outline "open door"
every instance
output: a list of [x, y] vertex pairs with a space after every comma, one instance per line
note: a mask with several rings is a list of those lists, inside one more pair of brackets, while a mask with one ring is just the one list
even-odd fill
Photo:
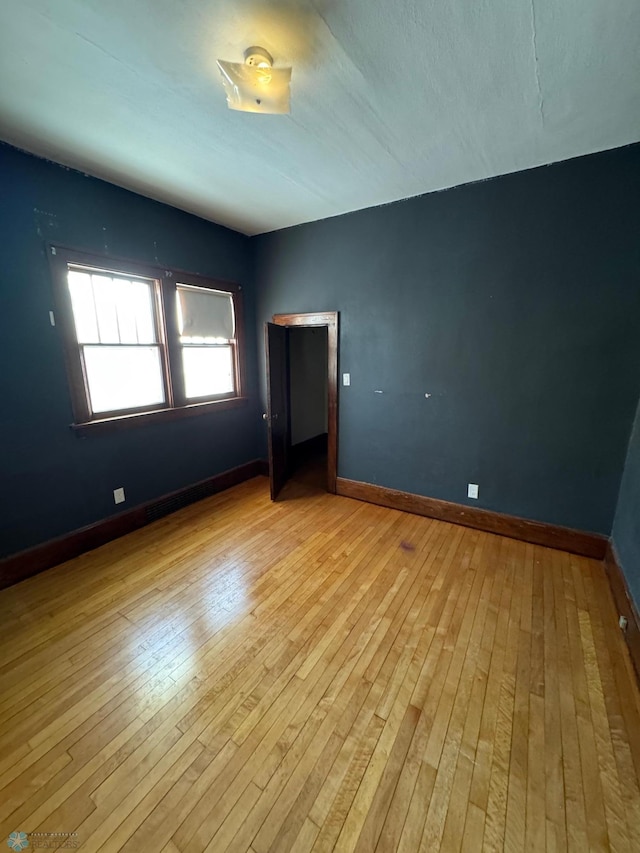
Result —
[[275, 500], [287, 479], [288, 473], [288, 456], [289, 446], [287, 400], [287, 385], [288, 381], [287, 366], [287, 327], [265, 322], [265, 334], [267, 381], [267, 412], [263, 416], [268, 422], [268, 438], [269, 472], [271, 499]]
[[[313, 313], [283, 314], [273, 314], [273, 324], [289, 328], [298, 327], [311, 328], [326, 327], [328, 343], [327, 383], [328, 397], [327, 450], [327, 492], [335, 494], [337, 490], [338, 424], [338, 312], [317, 312]], [[287, 394], [285, 405], [288, 423], [284, 427], [286, 435], [286, 477], [289, 477], [289, 450], [291, 446], [290, 423], [288, 410], [289, 402], [289, 389], [285, 383]], [[286, 352], [287, 360], [290, 355]], [[284, 373], [288, 371], [287, 365]]]

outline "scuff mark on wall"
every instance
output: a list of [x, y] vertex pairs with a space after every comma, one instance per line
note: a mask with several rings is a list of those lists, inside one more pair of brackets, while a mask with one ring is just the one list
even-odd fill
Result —
[[33, 209], [37, 236], [43, 239], [47, 233], [56, 229], [58, 224], [56, 214], [36, 208]]

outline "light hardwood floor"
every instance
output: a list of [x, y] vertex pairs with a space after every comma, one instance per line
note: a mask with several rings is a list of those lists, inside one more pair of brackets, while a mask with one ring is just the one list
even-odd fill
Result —
[[74, 832], [79, 851], [183, 851], [321, 851], [640, 850], [640, 701], [602, 567], [595, 561], [318, 492], [307, 486], [291, 484], [287, 501], [270, 504], [266, 480], [258, 478], [166, 518], [123, 539], [1, 592], [0, 793], [1, 840], [12, 831]]

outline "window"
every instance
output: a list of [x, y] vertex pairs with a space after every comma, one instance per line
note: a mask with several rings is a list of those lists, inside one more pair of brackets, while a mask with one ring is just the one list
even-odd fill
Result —
[[75, 422], [80, 427], [189, 415], [243, 403], [239, 344], [241, 305], [239, 287], [180, 272], [91, 256], [51, 246], [51, 259], [60, 323], [64, 336]]
[[167, 402], [162, 363], [162, 353], [158, 338], [153, 281], [137, 279], [126, 279], [69, 265], [67, 277], [71, 300], [75, 331], [86, 384], [87, 403], [91, 414], [98, 415], [161, 406]]
[[235, 325], [232, 296], [228, 293], [188, 285], [178, 284], [176, 288], [179, 332], [182, 351], [182, 364], [187, 400], [222, 394], [228, 394], [234, 392], [235, 334]]

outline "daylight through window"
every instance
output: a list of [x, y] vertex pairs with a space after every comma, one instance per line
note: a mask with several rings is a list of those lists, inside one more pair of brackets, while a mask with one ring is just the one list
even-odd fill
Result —
[[76, 424], [83, 425], [131, 416], [157, 415], [168, 412], [189, 414], [241, 400], [241, 376], [238, 340], [239, 312], [239, 287], [201, 278], [136, 264], [112, 263], [79, 253], [52, 247], [52, 267], [65, 330], [68, 369]]
[[154, 304], [154, 282], [111, 277], [70, 268], [68, 276], [76, 333], [84, 368], [90, 412], [96, 414], [165, 404], [165, 397], [161, 353], [157, 337]]
[[191, 399], [232, 392], [234, 387], [233, 366], [234, 362], [235, 322], [231, 294], [202, 288], [177, 284], [178, 324], [179, 328], [186, 397]]

